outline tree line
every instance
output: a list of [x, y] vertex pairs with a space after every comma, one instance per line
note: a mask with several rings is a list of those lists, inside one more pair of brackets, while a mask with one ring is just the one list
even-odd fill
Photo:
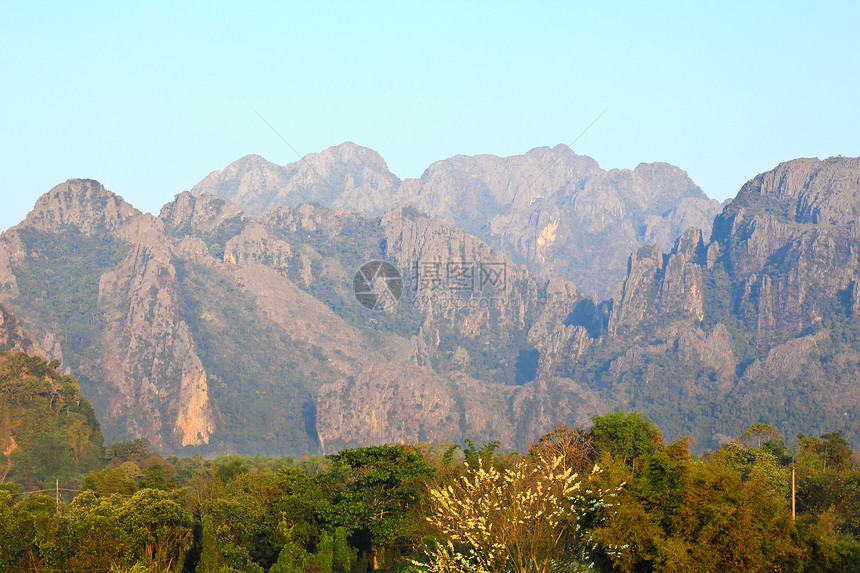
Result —
[[860, 571], [860, 474], [854, 454], [840, 433], [797, 437], [789, 443], [771, 426], [759, 423], [716, 451], [700, 456], [691, 455], [688, 437], [665, 444], [658, 427], [637, 412], [616, 412], [594, 418], [590, 429], [561, 427], [541, 437], [525, 453], [501, 452], [498, 442], [382, 445], [350, 449], [326, 456], [277, 457], [221, 456], [217, 458], [162, 456], [144, 439], [114, 443], [103, 449], [100, 467], [83, 476], [74, 488], [28, 491], [19, 483], [0, 483], [0, 569], [5, 571], [268, 572], [362, 573], [375, 570], [420, 572], [693, 571]]

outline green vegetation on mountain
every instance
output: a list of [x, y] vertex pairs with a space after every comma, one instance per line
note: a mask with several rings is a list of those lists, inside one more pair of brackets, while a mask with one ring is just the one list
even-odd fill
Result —
[[0, 484], [5, 480], [17, 482], [28, 487], [53, 485], [53, 479], [61, 479], [65, 482], [75, 480], [99, 465], [103, 438], [91, 404], [81, 393], [74, 377], [57, 374], [58, 362], [46, 363], [44, 359], [20, 353], [0, 352]]
[[[380, 220], [354, 213], [337, 214], [328, 208], [312, 203], [303, 205], [294, 212], [284, 209], [271, 212], [265, 220], [272, 235], [286, 242], [310, 263], [310, 270], [304, 265], [295, 265], [286, 270], [286, 275], [297, 285], [324, 303], [348, 323], [371, 335], [376, 332], [388, 332], [407, 337], [416, 334], [420, 325], [420, 316], [410, 310], [415, 293], [410, 290], [411, 279], [407, 269], [400, 269], [404, 286], [399, 306], [400, 313], [368, 313], [365, 308], [357, 304], [352, 288], [354, 275], [364, 264], [373, 261], [385, 261], [388, 257], [386, 241], [380, 230]], [[295, 218], [320, 219], [320, 224], [303, 226]], [[315, 280], [308, 282], [305, 278], [309, 270]]]
[[[634, 250], [613, 300], [586, 299], [577, 285], [555, 278], [546, 282], [479, 239], [417, 211], [438, 192], [442, 211], [450, 210], [449, 182], [471, 182], [461, 201], [464, 210], [494, 200], [517, 212], [538, 200], [526, 235], [504, 226], [499, 213], [487, 233], [518, 242], [513, 255], [527, 261], [548, 254], [544, 266], [583, 263], [593, 245], [627, 236], [613, 232], [628, 213], [645, 219], [634, 235], [661, 236], [652, 208], [680, 210], [665, 216], [679, 224], [696, 210], [698, 191], [682, 171], [660, 163], [604, 173], [591, 161], [563, 150], [537, 150], [520, 158], [461, 158], [435, 165], [420, 181], [402, 182], [381, 178], [382, 160], [353, 145], [314, 157], [320, 170], [344, 167], [356, 181], [350, 201], [377, 197], [364, 205], [375, 214], [396, 189], [419, 202], [393, 204], [379, 217], [314, 203], [270, 209], [252, 221], [237, 206], [207, 194], [182, 193], [156, 217], [142, 214], [92, 180], [70, 180], [43, 196], [26, 221], [0, 238], [0, 299], [75, 373], [113, 440], [149, 435], [158, 448], [175, 453], [321, 451], [393, 441], [461, 439], [468, 435], [520, 449], [552, 425], [587, 421], [593, 414], [631, 406], [649, 415], [670, 436], [691, 435], [696, 453], [718, 447], [757, 419], [776, 419], [785, 435], [839, 430], [853, 446], [860, 435], [856, 370], [860, 354], [860, 268], [855, 205], [860, 201], [857, 159], [791, 161], [753, 179], [717, 219], [711, 239], [695, 228], [682, 232], [669, 253], [653, 245]], [[387, 312], [374, 312], [359, 304], [352, 291], [356, 269], [371, 260], [386, 260], [400, 270], [405, 284], [398, 306]], [[287, 198], [302, 179], [252, 158], [208, 182], [239, 181], [234, 191], [259, 207], [272, 197], [254, 197], [248, 183], [265, 181], [273, 197]], [[505, 285], [458, 285], [457, 265], [474, 269], [482, 263], [502, 265]], [[538, 196], [519, 179], [518, 168], [553, 167], [545, 175], [556, 195]], [[374, 167], [359, 179], [352, 160], [371, 161]], [[562, 220], [571, 208], [583, 224]], [[651, 183], [662, 185], [657, 197], [645, 192]], [[272, 178], [257, 178], [256, 168], [265, 168]]]
[[854, 444], [860, 435], [860, 403], [856, 379], [857, 362], [860, 351], [860, 312], [858, 251], [860, 246], [856, 236], [859, 160], [840, 157], [835, 160], [804, 159], [787, 162], [751, 180], [717, 218], [710, 242], [693, 230], [686, 232], [667, 256], [645, 247], [631, 256], [628, 273], [612, 306], [607, 337], [583, 350], [576, 364], [562, 371], [573, 379], [584, 379], [606, 399], [647, 412], [670, 436], [693, 435], [696, 449], [714, 448], [759, 418], [779, 420], [781, 430], [789, 435], [837, 428]]
[[0, 304], [0, 351], [7, 352], [24, 352], [30, 354], [40, 354], [42, 351], [38, 344], [24, 327], [20, 319], [15, 316], [4, 306]]
[[25, 264], [15, 265], [15, 273], [21, 294], [13, 308], [19, 312], [23, 309], [43, 331], [63, 336], [66, 359], [69, 366], [77, 371], [81, 362], [99, 355], [98, 338], [102, 321], [102, 313], [98, 304], [99, 280], [102, 274], [117, 265], [131, 248], [126, 242], [107, 235], [87, 235], [71, 228], [57, 233], [23, 228], [18, 233], [30, 255]]

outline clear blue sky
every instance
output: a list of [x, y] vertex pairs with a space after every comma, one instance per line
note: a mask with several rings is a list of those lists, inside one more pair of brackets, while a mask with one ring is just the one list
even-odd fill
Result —
[[399, 178], [416, 177], [433, 161], [459, 154], [519, 154], [537, 146], [569, 143], [607, 106], [610, 110], [573, 146], [576, 152], [594, 157], [605, 168], [634, 168], [639, 162], [666, 161], [682, 167], [712, 198], [732, 197], [746, 180], [784, 160], [803, 156], [860, 155], [860, 2], [625, 3], [439, 2], [117, 3], [51, 3], [3, 1], [0, 14], [0, 230], [19, 222], [41, 194], [70, 177], [94, 177], [144, 211], [152, 212], [210, 172], [252, 152], [284, 165], [297, 158], [252, 111], [256, 108], [303, 154], [351, 140], [379, 151]]

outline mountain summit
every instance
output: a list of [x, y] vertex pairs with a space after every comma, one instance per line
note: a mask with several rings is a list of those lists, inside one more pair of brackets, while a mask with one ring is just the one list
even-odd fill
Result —
[[349, 142], [316, 153], [308, 154], [299, 161], [285, 166], [279, 166], [256, 155], [249, 155], [234, 162], [222, 170], [211, 173], [191, 190], [192, 195], [209, 194], [223, 198], [239, 206], [250, 217], [258, 216], [271, 207], [284, 206], [294, 207], [302, 202], [311, 201], [327, 205], [340, 206], [372, 214], [379, 214], [396, 201], [395, 192], [401, 182], [389, 170], [384, 160], [376, 151]]

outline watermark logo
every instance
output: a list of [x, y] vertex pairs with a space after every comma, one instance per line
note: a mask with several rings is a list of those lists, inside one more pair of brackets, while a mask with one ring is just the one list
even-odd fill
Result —
[[398, 270], [391, 264], [381, 261], [372, 261], [362, 265], [357, 271], [353, 280], [353, 292], [358, 302], [366, 308], [376, 311], [383, 311], [391, 309], [396, 305], [403, 291], [403, 280]]
[[416, 261], [413, 265], [414, 287], [416, 291], [481, 291], [488, 290], [505, 291], [507, 286], [507, 273], [506, 262], [443, 262], [439, 261], [427, 262]]
[[507, 268], [505, 262], [435, 261], [415, 261], [412, 267], [412, 281], [415, 292], [412, 307], [418, 309], [487, 309], [498, 308], [505, 298], [492, 295], [507, 290]]
[[[416, 309], [476, 309], [499, 308], [505, 299], [503, 292], [507, 290], [508, 276], [506, 262], [432, 261], [417, 261], [412, 263], [411, 273], [406, 275], [406, 280], [410, 285], [409, 290], [414, 291], [414, 295], [410, 295], [411, 306]], [[355, 274], [353, 282], [353, 292], [359, 303], [366, 308], [376, 311], [392, 310], [398, 303], [404, 290], [404, 278], [392, 264], [380, 261], [371, 261], [361, 266]]]

